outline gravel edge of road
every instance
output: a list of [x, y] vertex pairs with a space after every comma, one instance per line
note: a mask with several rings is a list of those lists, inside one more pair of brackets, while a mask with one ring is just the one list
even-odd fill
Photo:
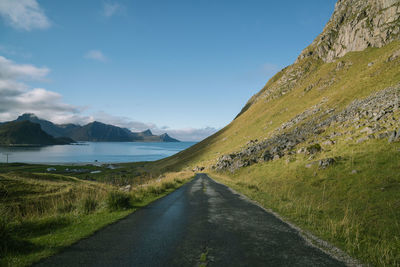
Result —
[[265, 211], [271, 214], [281, 221], [286, 224], [290, 227], [298, 232], [299, 234], [309, 245], [318, 249], [329, 255], [335, 259], [345, 263], [348, 267], [363, 267], [368, 265], [363, 264], [358, 261], [350, 256], [342, 250], [336, 247], [328, 242], [317, 237], [308, 231], [304, 230], [292, 223], [287, 220], [277, 213], [270, 209], [264, 207], [259, 203], [238, 192], [230, 187], [224, 184], [213, 179], [209, 174], [205, 173], [206, 175], [216, 183], [226, 187], [233, 193], [238, 195], [246, 201], [251, 203], [259, 207]]

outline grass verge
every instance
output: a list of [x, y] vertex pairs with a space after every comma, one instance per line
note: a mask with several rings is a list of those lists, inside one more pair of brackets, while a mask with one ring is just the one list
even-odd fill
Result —
[[234, 173], [212, 173], [212, 177], [255, 200], [263, 206], [271, 209], [295, 224], [332, 243], [363, 262], [378, 266], [400, 266], [400, 153], [398, 144], [390, 144], [385, 140], [371, 140], [362, 145], [339, 144], [332, 150], [321, 152], [316, 159], [329, 157], [340, 156], [341, 160], [334, 165], [322, 170], [316, 164], [309, 168], [304, 166], [310, 162], [305, 155], [297, 155], [287, 156], [279, 160], [243, 168]]
[[100, 183], [86, 181], [61, 175], [33, 173], [3, 173], [0, 177], [0, 197], [2, 201], [0, 207], [1, 218], [0, 223], [0, 266], [27, 266], [49, 256], [59, 252], [64, 248], [83, 238], [91, 235], [98, 230], [125, 217], [136, 210], [170, 193], [191, 179], [194, 173], [189, 172], [167, 173], [162, 177], [148, 181], [144, 184], [133, 186], [129, 192], [121, 192], [117, 187]]

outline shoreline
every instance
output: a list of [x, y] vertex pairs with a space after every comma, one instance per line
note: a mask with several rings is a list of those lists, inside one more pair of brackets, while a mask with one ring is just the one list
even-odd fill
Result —
[[19, 164], [38, 165], [43, 165], [62, 166], [84, 166], [88, 165], [100, 167], [103, 165], [110, 165], [125, 164], [129, 163], [146, 162], [153, 162], [151, 161], [131, 161], [127, 162], [11, 162], [5, 163], [7, 162], [1, 162], [0, 164]]

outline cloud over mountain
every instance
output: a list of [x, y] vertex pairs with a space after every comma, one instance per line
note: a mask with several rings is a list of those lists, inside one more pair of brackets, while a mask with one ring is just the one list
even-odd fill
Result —
[[216, 131], [216, 129], [208, 127], [197, 129], [193, 128], [181, 129], [171, 129], [168, 127], [159, 127], [153, 123], [147, 123], [133, 120], [127, 117], [111, 115], [102, 111], [95, 112], [90, 115], [84, 115], [84, 107], [75, 106], [64, 102], [61, 94], [41, 88], [32, 88], [26, 83], [30, 81], [43, 81], [51, 70], [45, 67], [39, 67], [29, 64], [19, 64], [0, 55], [0, 121], [6, 121], [13, 120], [20, 115], [24, 113], [33, 113], [39, 117], [45, 119], [58, 123], [66, 123], [85, 124], [96, 120], [121, 127], [127, 128], [133, 131], [142, 131], [150, 128], [154, 133], [161, 134], [166, 132], [175, 138], [185, 141], [197, 141], [203, 139]]
[[18, 64], [0, 55], [0, 119], [1, 121], [14, 119], [16, 115], [27, 112], [31, 112], [41, 116], [51, 117], [53, 119], [64, 116], [70, 117], [73, 114], [77, 114], [80, 110], [79, 108], [62, 102], [62, 97], [60, 94], [41, 88], [31, 88], [25, 83], [28, 81], [32, 81], [43, 80], [50, 71], [47, 67], [38, 67], [28, 64]]

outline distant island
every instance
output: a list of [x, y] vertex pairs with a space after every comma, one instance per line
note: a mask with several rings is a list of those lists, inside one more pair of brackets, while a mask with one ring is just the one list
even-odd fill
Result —
[[0, 145], [45, 145], [70, 144], [76, 141], [107, 142], [181, 142], [171, 137], [166, 133], [159, 135], [154, 135], [149, 129], [142, 132], [133, 132], [128, 129], [95, 121], [82, 126], [75, 124], [54, 124], [53, 122], [42, 119], [30, 113], [25, 113], [17, 118], [15, 121], [0, 123]]

